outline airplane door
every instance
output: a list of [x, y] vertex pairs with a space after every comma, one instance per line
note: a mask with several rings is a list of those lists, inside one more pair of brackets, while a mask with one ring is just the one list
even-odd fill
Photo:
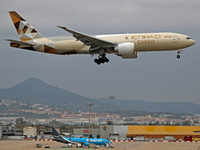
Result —
[[173, 43], [177, 43], [178, 41], [178, 37], [177, 36], [173, 36]]

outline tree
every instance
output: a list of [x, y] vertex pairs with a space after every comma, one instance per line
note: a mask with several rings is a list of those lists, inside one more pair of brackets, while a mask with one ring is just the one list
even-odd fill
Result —
[[25, 126], [27, 125], [27, 122], [22, 119], [24, 118], [17, 118], [15, 122], [16, 122], [16, 125]]

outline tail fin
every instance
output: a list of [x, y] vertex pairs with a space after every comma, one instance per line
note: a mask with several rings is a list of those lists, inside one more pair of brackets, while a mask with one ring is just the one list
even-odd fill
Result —
[[60, 135], [56, 129], [54, 128], [56, 127], [52, 127], [52, 132], [53, 136], [59, 136]]
[[10, 11], [9, 13], [11, 17], [15, 27], [20, 38], [22, 42], [24, 42], [35, 39], [39, 38], [43, 38], [43, 36], [33, 27], [15, 11]]
[[52, 134], [54, 138], [55, 141], [63, 143], [74, 143], [71, 141], [67, 138], [66, 138], [59, 134], [59, 133], [52, 125]]

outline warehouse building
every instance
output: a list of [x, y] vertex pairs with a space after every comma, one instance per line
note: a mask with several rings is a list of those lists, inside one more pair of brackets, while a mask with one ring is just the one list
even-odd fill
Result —
[[[82, 138], [80, 137], [84, 138], [88, 138], [89, 136], [89, 130], [84, 128], [80, 128], [82, 129], [74, 129], [74, 136], [78, 138]], [[90, 132], [90, 138], [100, 138], [100, 129], [92, 129], [91, 127]]]
[[[91, 129], [90, 135], [92, 135], [89, 137], [97, 138], [101, 138], [115, 140], [123, 140], [127, 139], [132, 140], [134, 139], [139, 140], [150, 140], [154, 139], [159, 140], [173, 140], [194, 141], [200, 141], [200, 126], [144, 126], [124, 125], [100, 125], [100, 129]], [[79, 137], [88, 137], [89, 132], [88, 129], [74, 129], [74, 136]]]
[[128, 137], [132, 138], [130, 139], [136, 138], [140, 140], [156, 139], [173, 140], [181, 140], [179, 139], [186, 141], [199, 141], [200, 139], [200, 126], [128, 126], [127, 138]]
[[100, 137], [102, 138], [116, 140], [123, 139], [127, 138], [126, 132], [127, 133], [128, 131], [128, 126], [126, 125], [112, 125], [114, 126], [110, 125], [100, 125]]
[[[94, 129], [91, 128], [90, 131], [90, 137], [93, 138], [97, 138], [112, 139], [117, 140], [121, 139], [125, 139], [127, 137], [126, 134], [128, 131], [128, 126], [123, 126], [125, 125], [121, 126], [117, 125], [110, 126], [112, 125], [100, 125], [100, 128]], [[74, 129], [74, 136], [77, 137], [81, 137], [88, 138], [89, 132], [88, 128], [84, 129], [86, 128], [83, 128], [79, 129]]]

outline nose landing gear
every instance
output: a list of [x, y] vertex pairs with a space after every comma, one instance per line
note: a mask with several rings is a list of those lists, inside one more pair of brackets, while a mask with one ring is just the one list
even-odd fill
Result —
[[94, 60], [95, 63], [99, 65], [102, 63], [102, 64], [106, 62], [107, 64], [109, 61], [109, 60], [106, 56], [106, 54], [102, 54], [104, 55], [99, 55], [98, 60], [97, 58], [95, 59]]
[[182, 50], [178, 50], [177, 53], [177, 59], [180, 59], [180, 54]]

